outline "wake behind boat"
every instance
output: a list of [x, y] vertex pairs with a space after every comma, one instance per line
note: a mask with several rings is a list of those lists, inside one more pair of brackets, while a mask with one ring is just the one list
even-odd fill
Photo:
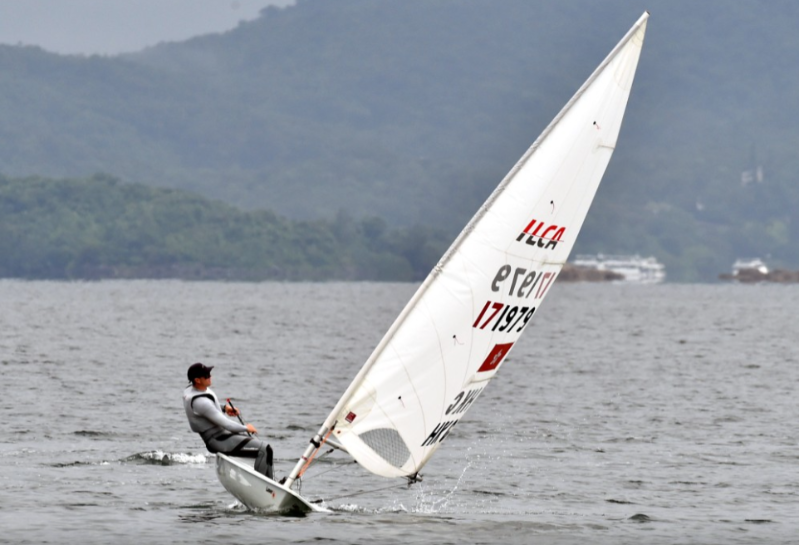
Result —
[[217, 474], [224, 487], [249, 508], [280, 512], [321, 510], [293, 489], [325, 443], [335, 440], [363, 468], [379, 476], [417, 481], [420, 471], [489, 384], [542, 303], [569, 256], [616, 144], [642, 47], [648, 16], [645, 12], [521, 158], [478, 211], [413, 296], [326, 419], [282, 485], [255, 472], [246, 462], [217, 454]]

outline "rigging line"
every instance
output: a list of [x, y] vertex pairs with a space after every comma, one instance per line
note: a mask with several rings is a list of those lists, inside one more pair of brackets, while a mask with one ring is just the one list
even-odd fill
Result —
[[318, 461], [335, 451], [335, 448], [332, 448], [320, 455], [316, 458], [316, 461]]
[[[313, 461], [313, 463], [309, 466], [313, 466], [315, 463], [324, 458], [330, 454], [335, 451], [335, 448], [330, 448], [330, 449], [320, 455], [316, 456], [316, 457]], [[321, 446], [322, 447], [324, 442], [323, 441], [320, 445], [319, 449], [321, 450]]]
[[343, 462], [335, 464], [331, 467], [325, 470], [315, 474], [305, 477], [305, 480], [313, 479], [334, 470], [350, 464], [357, 463], [356, 459], [351, 461]]
[[[312, 456], [307, 465], [303, 469], [303, 473], [307, 469], [313, 466], [318, 461], [332, 453], [335, 449], [331, 448], [331, 449], [315, 458]], [[319, 450], [324, 442], [324, 440], [320, 445]], [[316, 452], [314, 453], [318, 452], [318, 448]]]
[[312, 501], [311, 503], [318, 503], [345, 498], [352, 497], [369, 493], [377, 492], [394, 488], [405, 487], [409, 486], [406, 484], [392, 484], [392, 485], [385, 487], [357, 492], [349, 494], [322, 499]]
[[326, 442], [335, 427], [335, 423], [329, 430], [325, 436], [314, 451], [301, 470], [298, 474], [298, 477], [302, 477], [305, 472], [310, 466], [321, 448]]

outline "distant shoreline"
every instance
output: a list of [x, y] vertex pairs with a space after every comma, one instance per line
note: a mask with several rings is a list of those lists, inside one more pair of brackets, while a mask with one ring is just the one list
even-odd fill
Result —
[[764, 273], [756, 269], [742, 269], [735, 275], [728, 273], [720, 274], [719, 279], [726, 281], [734, 281], [744, 283], [770, 282], [775, 283], [799, 283], [799, 271], [775, 270]]
[[566, 282], [602, 282], [621, 281], [625, 279], [624, 275], [610, 270], [601, 270], [589, 267], [578, 266], [566, 263], [558, 276], [559, 280]]
[[[123, 280], [168, 280], [256, 282], [264, 281], [293, 282], [323, 281], [344, 282], [352, 281], [401, 282], [406, 280], [395, 279], [373, 280], [349, 277], [310, 278], [304, 275], [278, 269], [250, 269], [215, 267], [208, 267], [197, 265], [129, 266], [104, 266], [84, 267], [79, 270], [73, 271], [73, 275], [66, 278], [23, 277], [0, 275], [0, 279], [80, 281]], [[564, 282], [608, 282], [624, 280], [624, 275], [610, 271], [572, 265], [567, 263], [557, 278]]]

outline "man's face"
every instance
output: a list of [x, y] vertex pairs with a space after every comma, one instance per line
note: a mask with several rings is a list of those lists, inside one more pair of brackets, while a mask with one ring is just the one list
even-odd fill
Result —
[[210, 375], [206, 377], [200, 377], [194, 380], [196, 381], [196, 386], [203, 389], [211, 386], [211, 377]]

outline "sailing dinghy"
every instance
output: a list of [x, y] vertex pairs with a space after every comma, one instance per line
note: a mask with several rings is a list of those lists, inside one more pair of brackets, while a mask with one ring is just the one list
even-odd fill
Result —
[[367, 470], [379, 476], [417, 480], [420, 471], [494, 377], [542, 303], [568, 257], [615, 147], [642, 47], [648, 16], [644, 14], [585, 82], [491, 194], [413, 296], [330, 413], [283, 484], [267, 479], [242, 461], [217, 454], [217, 474], [224, 487], [249, 508], [281, 512], [325, 510], [301, 497], [293, 488], [326, 442], [336, 443]]

